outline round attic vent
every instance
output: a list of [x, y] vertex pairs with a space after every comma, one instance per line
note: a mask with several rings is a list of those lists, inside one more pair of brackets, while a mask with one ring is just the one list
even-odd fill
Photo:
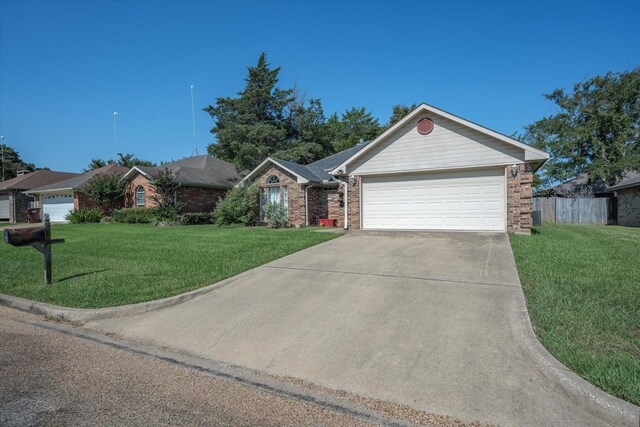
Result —
[[433, 121], [431, 119], [427, 118], [423, 118], [418, 122], [417, 127], [417, 131], [422, 135], [427, 135], [433, 131], [434, 125]]

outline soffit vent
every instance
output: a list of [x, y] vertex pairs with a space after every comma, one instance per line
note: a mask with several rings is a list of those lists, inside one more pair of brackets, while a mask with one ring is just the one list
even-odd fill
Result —
[[418, 123], [416, 127], [417, 127], [417, 131], [422, 135], [426, 135], [430, 134], [433, 130], [434, 128], [434, 124], [432, 120], [428, 118], [422, 118]]

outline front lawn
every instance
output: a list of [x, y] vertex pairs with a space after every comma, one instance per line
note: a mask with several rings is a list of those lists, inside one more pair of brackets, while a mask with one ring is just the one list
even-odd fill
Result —
[[340, 234], [318, 233], [308, 229], [281, 229], [203, 226], [173, 227], [162, 228], [149, 225], [109, 224], [83, 224], [79, 225], [52, 225], [52, 238], [66, 238], [66, 243], [53, 245], [53, 285], [43, 285], [43, 258], [41, 253], [30, 247], [13, 247], [5, 243], [0, 244], [0, 293], [71, 307], [91, 308], [113, 306], [152, 300], [175, 295], [211, 284], [289, 254], [331, 239]]
[[572, 370], [605, 391], [635, 404], [640, 404], [640, 229], [627, 227], [574, 225], [545, 223], [531, 236], [511, 235], [511, 242], [529, 310], [538, 338], [555, 357]]

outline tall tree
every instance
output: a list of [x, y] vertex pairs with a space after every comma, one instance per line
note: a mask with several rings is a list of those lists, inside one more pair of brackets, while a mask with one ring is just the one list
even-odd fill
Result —
[[526, 127], [525, 140], [535, 146], [551, 153], [551, 157], [544, 167], [541, 174], [542, 181], [546, 184], [567, 180], [586, 172], [591, 181], [602, 180], [609, 184], [615, 183], [629, 170], [640, 170], [640, 67], [630, 71], [616, 73], [612, 72], [575, 84], [572, 91], [557, 89], [544, 96], [557, 105], [559, 112], [541, 119]]
[[18, 171], [25, 170], [31, 172], [35, 171], [37, 169], [34, 164], [25, 162], [21, 159], [19, 153], [9, 146], [5, 144], [0, 144], [0, 166], [0, 180], [4, 174], [4, 180], [7, 180], [16, 177]]
[[99, 159], [92, 159], [87, 168], [84, 169], [85, 172], [103, 167], [107, 165], [114, 164], [130, 168], [134, 166], [144, 166], [153, 167], [158, 166], [153, 162], [137, 158], [133, 154], [127, 153], [125, 154], [121, 153], [117, 153], [118, 157], [116, 160], [112, 159], [105, 160]]
[[393, 106], [392, 107], [392, 113], [387, 124], [384, 125], [382, 131], [384, 131], [388, 129], [402, 119], [412, 111], [417, 108], [417, 104], [405, 105], [398, 104]]
[[353, 147], [361, 141], [369, 141], [373, 139], [380, 133], [381, 129], [377, 118], [375, 118], [367, 111], [365, 107], [354, 107], [344, 112], [340, 117], [335, 113], [327, 120], [327, 132], [335, 150], [337, 152]]
[[217, 98], [215, 104], [203, 109], [214, 119], [214, 125], [210, 132], [217, 137], [217, 142], [207, 147], [209, 154], [235, 164], [239, 170], [252, 169], [268, 156], [277, 155], [286, 160], [308, 162], [325, 155], [328, 145], [326, 138], [321, 131], [324, 119], [320, 100], [311, 100], [307, 102], [299, 97], [294, 89], [282, 89], [277, 86], [280, 67], [271, 68], [263, 51], [255, 67], [248, 67], [248, 72], [245, 78], [245, 87], [236, 97]]

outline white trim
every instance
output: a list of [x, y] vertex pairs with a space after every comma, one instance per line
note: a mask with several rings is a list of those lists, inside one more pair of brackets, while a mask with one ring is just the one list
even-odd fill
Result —
[[139, 173], [144, 176], [148, 178], [150, 178], [150, 175], [140, 169], [136, 166], [133, 166], [128, 172], [124, 174], [120, 180], [121, 181], [122, 181], [129, 177], [134, 171]]
[[514, 139], [442, 110], [424, 103], [423, 103], [410, 113], [367, 145], [341, 164], [332, 169], [330, 174], [335, 175], [348, 174], [347, 166], [365, 154], [394, 132], [421, 113], [430, 113], [435, 114], [465, 126], [509, 144], [525, 150], [525, 161], [532, 161], [541, 160], [546, 161], [549, 157], [549, 153], [535, 148]]
[[270, 162], [280, 167], [293, 175], [297, 177], [297, 183], [304, 184], [309, 182], [309, 180], [296, 173], [290, 169], [285, 166], [281, 164], [275, 159], [268, 157], [259, 165], [250, 172], [238, 185], [243, 184], [251, 180], [256, 177], [261, 170]]

